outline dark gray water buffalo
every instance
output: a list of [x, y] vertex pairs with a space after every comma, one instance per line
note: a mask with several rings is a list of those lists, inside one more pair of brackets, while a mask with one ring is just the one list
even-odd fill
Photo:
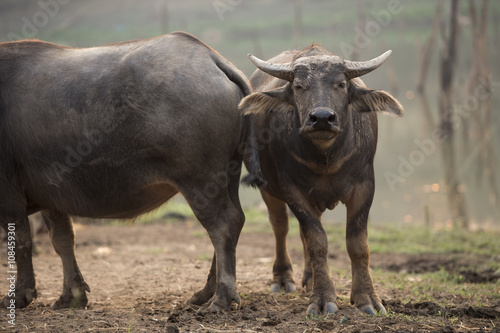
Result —
[[48, 227], [53, 245], [62, 260], [64, 275], [63, 292], [52, 307], [85, 306], [89, 289], [78, 267], [74, 252], [74, 234], [70, 216], [83, 216], [95, 218], [132, 218], [160, 206], [178, 192], [182, 193], [211, 238], [215, 249], [213, 262], [206, 286], [191, 299], [192, 303], [206, 306], [205, 310], [216, 311], [229, 308], [232, 301], [239, 302], [235, 281], [235, 249], [244, 218], [239, 202], [238, 187], [242, 156], [241, 149], [243, 118], [237, 107], [241, 99], [251, 91], [246, 77], [219, 54], [191, 35], [179, 32], [155, 38], [84, 49], [69, 48], [38, 41], [23, 41], [0, 44], [0, 219], [2, 227], [15, 232], [14, 252], [17, 265], [17, 283], [2, 302], [9, 306], [14, 301], [17, 308], [27, 306], [37, 295], [31, 255], [32, 244], [29, 234], [28, 215], [40, 210]]
[[352, 281], [351, 302], [364, 313], [386, 312], [375, 290], [369, 271], [369, 251], [367, 239], [367, 220], [375, 189], [373, 163], [377, 140], [377, 116], [375, 111], [382, 111], [398, 115], [403, 114], [403, 109], [397, 100], [384, 91], [368, 89], [358, 77], [376, 69], [385, 61], [390, 52], [367, 62], [351, 62], [334, 55], [316, 44], [302, 51], [285, 52], [266, 62], [250, 55], [251, 60], [259, 69], [252, 76], [250, 80], [256, 92], [241, 100], [240, 109], [254, 117], [256, 142], [248, 147], [247, 166], [252, 173], [245, 181], [253, 185], [262, 185], [255, 176], [259, 174], [259, 162], [266, 184], [261, 187], [262, 196], [268, 208], [269, 216], [276, 238], [276, 256], [273, 268], [273, 292], [284, 288], [287, 293], [295, 289], [292, 273], [292, 266], [286, 245], [288, 227], [287, 204], [299, 220], [305, 260], [304, 272], [302, 284], [313, 292], [307, 312], [313, 314], [337, 312], [335, 288], [328, 273], [327, 258], [328, 248], [327, 237], [319, 219], [326, 209], [333, 209], [340, 201], [347, 206], [346, 242], [352, 266]]

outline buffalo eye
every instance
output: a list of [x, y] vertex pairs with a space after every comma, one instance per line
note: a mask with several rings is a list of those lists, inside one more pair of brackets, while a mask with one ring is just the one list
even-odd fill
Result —
[[295, 90], [303, 90], [304, 88], [305, 87], [301, 84], [297, 83], [295, 84], [293, 85], [295, 86], [293, 86]]
[[346, 82], [341, 82], [338, 84], [338, 88], [343, 89], [346, 87]]

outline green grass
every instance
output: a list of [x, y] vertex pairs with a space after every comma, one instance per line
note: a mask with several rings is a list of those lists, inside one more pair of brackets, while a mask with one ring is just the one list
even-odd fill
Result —
[[[477, 231], [473, 232], [457, 228], [452, 228], [451, 230], [441, 229], [436, 230], [427, 227], [407, 224], [403, 225], [396, 225], [388, 223], [368, 224], [368, 234], [370, 249], [370, 253], [396, 253], [411, 254], [434, 253], [465, 253], [483, 255], [496, 255], [500, 254], [500, 232], [496, 231]], [[323, 226], [327, 234], [330, 246], [334, 246], [342, 250], [346, 250], [345, 239], [345, 223], [338, 223], [324, 222]], [[299, 226], [296, 218], [291, 218], [289, 235], [294, 236], [299, 235]], [[262, 221], [256, 221], [262, 229], [266, 229], [265, 225], [261, 225]], [[266, 215], [264, 222], [268, 224]], [[271, 231], [270, 225], [267, 229]]]
[[[459, 228], [452, 228], [451, 230], [441, 229], [433, 229], [427, 227], [407, 224], [401, 225], [397, 225], [389, 223], [368, 224], [368, 235], [370, 250], [371, 253], [390, 253], [413, 254], [436, 253], [440, 254], [455, 253], [465, 253], [481, 255], [488, 255], [492, 256], [500, 254], [500, 231], [483, 231], [481, 230], [473, 232]], [[345, 239], [345, 223], [338, 223], [324, 222], [323, 226], [327, 234], [330, 246], [336, 246], [342, 250], [346, 250]], [[299, 235], [297, 220], [291, 219], [291, 226], [290, 235]]]
[[458, 228], [434, 230], [421, 226], [406, 225], [400, 226], [395, 226], [388, 224], [381, 225], [377, 224], [369, 227], [369, 235], [370, 249], [372, 253], [402, 253], [409, 254], [432, 253], [468, 253], [482, 255], [498, 255], [500, 252], [499, 232], [487, 231], [483, 231], [471, 232]]
[[213, 253], [205, 253], [207, 252], [200, 254], [197, 258], [198, 260], [203, 261], [212, 261], [213, 257]]
[[398, 295], [407, 295], [401, 301], [401, 303], [431, 301], [443, 307], [450, 306], [450, 298], [462, 297], [465, 299], [473, 300], [477, 307], [487, 303], [491, 297], [500, 297], [495, 295], [494, 290], [500, 290], [500, 282], [492, 283], [464, 283], [459, 275], [450, 273], [443, 269], [435, 272], [420, 274], [410, 274], [388, 271], [376, 268], [372, 274], [376, 283], [392, 290], [399, 290]]

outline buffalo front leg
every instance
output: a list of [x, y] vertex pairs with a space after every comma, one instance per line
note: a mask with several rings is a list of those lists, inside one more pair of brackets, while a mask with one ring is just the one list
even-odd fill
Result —
[[306, 288], [307, 293], [308, 292], [312, 291], [313, 283], [313, 275], [311, 263], [309, 254], [307, 250], [306, 241], [302, 231], [302, 229], [300, 229], [300, 235], [303, 246], [304, 263], [304, 267], [302, 281], [302, 287]]
[[[5, 307], [23, 308], [30, 304], [37, 296], [35, 279], [32, 261], [32, 244], [29, 221], [27, 216], [23, 216], [18, 218], [9, 218], [1, 215], [2, 221], [2, 225], [7, 233], [8, 264], [7, 269], [9, 282], [9, 288], [7, 288], [7, 295], [2, 301], [2, 305]], [[15, 266], [13, 262], [15, 259]]]
[[329, 275], [327, 262], [328, 244], [326, 233], [323, 228], [320, 221], [320, 213], [315, 214], [310, 210], [304, 208], [297, 205], [290, 205], [291, 209], [299, 220], [301, 231], [303, 235], [303, 239], [312, 271], [312, 294], [310, 298], [310, 304], [307, 310], [307, 314], [318, 315], [322, 313], [334, 313], [338, 311], [338, 307], [336, 303], [336, 295], [333, 283]]
[[369, 270], [369, 265], [370, 261], [367, 230], [367, 220], [374, 193], [374, 181], [368, 181], [363, 183], [356, 185], [350, 193], [346, 202], [347, 214], [346, 240], [348, 253], [351, 260], [352, 276], [351, 304], [355, 305], [362, 312], [373, 315], [377, 313], [385, 314], [386, 311], [379, 297], [375, 291], [372, 279]]
[[271, 292], [279, 292], [283, 289], [287, 294], [296, 290], [295, 283], [293, 279], [293, 272], [292, 263], [287, 248], [287, 243], [286, 239], [289, 228], [289, 223], [286, 205], [285, 202], [278, 199], [262, 189], [262, 196], [268, 208], [269, 218], [275, 237], [276, 244], [275, 253], [275, 259], [273, 267], [273, 279], [271, 287]]
[[87, 304], [88, 300], [85, 292], [90, 292], [90, 288], [84, 280], [77, 263], [75, 255], [75, 237], [71, 217], [53, 210], [41, 212], [47, 226], [54, 249], [61, 259], [63, 268], [63, 290], [61, 296], [50, 306], [54, 309], [73, 307], [76, 308], [84, 308]]

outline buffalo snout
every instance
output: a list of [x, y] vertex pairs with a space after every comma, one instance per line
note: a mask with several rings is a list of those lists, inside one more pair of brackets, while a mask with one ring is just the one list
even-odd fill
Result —
[[306, 123], [306, 127], [309, 127], [311, 131], [318, 130], [325, 130], [334, 132], [338, 132], [340, 129], [338, 116], [336, 112], [328, 108], [316, 108], [310, 113]]

